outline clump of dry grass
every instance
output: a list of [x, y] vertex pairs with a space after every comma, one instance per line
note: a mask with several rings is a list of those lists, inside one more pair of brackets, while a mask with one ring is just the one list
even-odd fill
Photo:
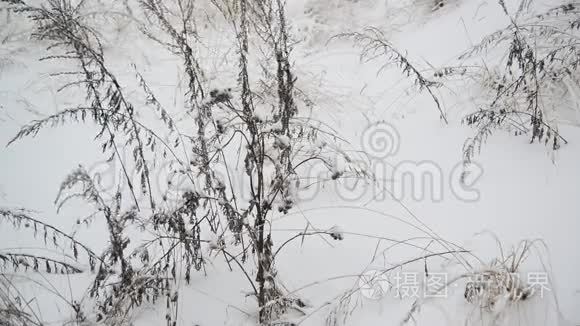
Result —
[[508, 272], [500, 269], [501, 270], [486, 270], [475, 274], [474, 280], [469, 281], [466, 285], [464, 295], [466, 300], [470, 303], [489, 312], [493, 312], [508, 302], [514, 303], [528, 299], [533, 293], [531, 289], [525, 285], [521, 279], [517, 274]]
[[515, 303], [529, 299], [534, 294], [533, 289], [522, 280], [520, 274], [521, 270], [521, 266], [529, 252], [533, 242], [526, 240], [521, 243], [519, 247], [509, 254], [509, 256], [496, 259], [486, 268], [473, 274], [465, 287], [464, 297], [468, 302], [488, 311], [492, 312], [498, 310], [499, 306], [505, 303]]
[[[525, 263], [532, 254], [543, 261], [542, 254], [533, 252], [537, 245], [545, 246], [541, 240], [523, 240], [506, 254], [501, 243], [498, 238], [494, 236], [499, 250], [499, 256], [488, 263], [486, 263], [477, 257], [472, 255], [478, 261], [477, 265], [469, 265], [471, 271], [459, 275], [448, 282], [431, 294], [436, 294], [445, 291], [451, 291], [453, 285], [457, 285], [463, 282], [463, 295], [468, 305], [472, 306], [472, 310], [466, 317], [465, 325], [469, 325], [473, 319], [477, 323], [482, 323], [490, 316], [494, 325], [503, 317], [519, 305], [528, 301], [537, 294], [535, 284], [529, 284], [521, 277], [526, 269]], [[419, 313], [421, 307], [428, 303], [431, 298], [416, 300], [402, 324], [406, 324], [415, 319], [415, 315]]]
[[4, 274], [0, 274], [0, 325], [12, 326], [37, 325], [42, 325], [38, 317], [28, 303], [21, 297], [12, 283]]
[[[86, 260], [92, 272], [101, 258], [90, 249], [70, 235], [55, 227], [32, 216], [31, 212], [24, 210], [0, 208], [0, 224], [5, 227], [10, 226], [24, 235], [29, 233], [32, 238], [42, 241], [46, 247], [52, 247], [66, 254], [66, 260], [29, 253], [4, 249], [0, 248], [0, 325], [14, 326], [43, 325], [43, 321], [37, 307], [33, 303], [35, 299], [27, 298], [22, 292], [21, 286], [13, 282], [15, 276], [29, 278], [23, 273], [32, 272], [37, 274], [77, 274], [85, 271], [80, 265], [80, 260]], [[65, 302], [70, 307], [76, 321], [85, 321], [85, 316], [80, 305], [72, 302], [56, 291], [53, 285], [44, 284], [44, 282], [32, 281]]]

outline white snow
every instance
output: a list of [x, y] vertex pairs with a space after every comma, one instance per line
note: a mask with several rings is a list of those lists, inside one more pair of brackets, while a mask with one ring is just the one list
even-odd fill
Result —
[[[442, 66], [460, 65], [456, 57], [485, 36], [510, 23], [495, 0], [448, 0], [443, 8], [433, 11], [433, 1], [423, 0], [293, 0], [287, 2], [289, 18], [298, 41], [292, 56], [297, 77], [296, 88], [306, 93], [316, 108], [302, 115], [332, 126], [337, 136], [346, 139], [356, 151], [366, 151], [360, 139], [369, 125], [382, 119], [395, 127], [400, 142], [396, 151], [383, 158], [369, 158], [378, 184], [320, 182], [318, 174], [299, 182], [317, 194], [297, 203], [288, 215], [274, 215], [272, 226], [274, 249], [296, 234], [315, 230], [326, 231], [341, 241], [333, 241], [326, 235], [305, 236], [288, 244], [276, 259], [276, 270], [287, 291], [309, 302], [304, 314], [291, 319], [300, 326], [324, 326], [329, 315], [351, 309], [343, 325], [400, 325], [414, 305], [414, 297], [397, 298], [390, 292], [376, 300], [360, 291], [341, 307], [343, 295], [357, 286], [362, 272], [395, 268], [388, 276], [394, 282], [398, 272], [423, 274], [427, 264], [430, 274], [445, 274], [449, 281], [465, 273], [465, 266], [452, 259], [453, 255], [420, 259], [400, 269], [396, 265], [431, 253], [465, 248], [474, 270], [484, 268], [494, 259], [505, 257], [523, 239], [539, 239], [520, 271], [526, 275], [542, 271], [549, 274], [549, 283], [542, 297], [537, 290], [531, 300], [512, 304], [505, 298], [485, 313], [466, 302], [462, 282], [451, 284], [445, 297], [418, 300], [423, 304], [413, 318], [417, 326], [491, 325], [568, 326], [580, 325], [580, 236], [580, 145], [580, 105], [559, 127], [570, 143], [554, 153], [524, 137], [515, 137], [499, 132], [488, 138], [466, 183], [461, 183], [461, 145], [475, 132], [460, 123], [462, 117], [482, 103], [481, 90], [463, 79], [437, 90], [450, 123], [443, 124], [429, 94], [419, 93], [395, 66], [376, 74], [385, 61], [360, 62], [360, 51], [347, 40], [326, 41], [333, 35], [371, 25], [377, 27], [431, 77]], [[24, 207], [33, 211], [35, 216], [68, 232], [98, 253], [109, 246], [106, 225], [99, 217], [88, 226], [75, 224], [94, 212], [80, 200], [57, 213], [53, 203], [62, 180], [78, 164], [106, 173], [105, 187], [124, 182], [117, 166], [111, 167], [93, 138], [98, 130], [91, 122], [41, 130], [38, 136], [0, 147], [0, 208]], [[45, 55], [45, 45], [13, 37], [0, 50], [0, 144], [5, 144], [27, 123], [67, 108], [83, 97], [82, 89], [57, 92], [63, 81], [49, 76], [64, 69], [62, 64], [37, 60]], [[192, 273], [191, 283], [180, 282], [180, 291], [170, 295], [179, 302], [178, 325], [256, 325], [256, 302], [243, 295], [252, 293], [245, 276], [233, 262], [228, 266], [221, 254], [208, 258], [207, 273]], [[179, 59], [135, 31], [128, 29], [107, 36], [107, 59], [135, 97], [139, 95], [129, 63], [135, 63], [168, 111], [181, 121], [193, 121], [184, 104], [186, 87]], [[65, 276], [0, 269], [40, 311], [49, 326], [71, 318], [70, 306], [30, 279], [58, 290], [66, 300], [83, 300], [95, 274], [89, 273]], [[235, 53], [221, 36], [229, 29], [220, 20], [202, 27], [202, 41], [217, 52], [205, 51], [200, 54], [211, 78], [233, 85], [237, 77]], [[44, 247], [42, 238], [35, 240], [0, 219], [0, 254], [11, 249], [67, 259], [64, 252]], [[165, 300], [134, 315], [133, 325], [159, 325], [165, 322]], [[161, 124], [149, 112], [143, 112], [143, 121], [153, 127]], [[335, 158], [333, 172], [344, 172], [344, 155]], [[279, 147], [289, 147], [292, 140], [285, 136], [275, 136]], [[255, 262], [251, 257], [243, 264], [250, 274], [255, 273]], [[212, 250], [223, 249], [216, 237], [206, 244]], [[326, 151], [329, 141], [320, 140], [314, 145]], [[218, 95], [237, 96], [228, 90], [218, 89]], [[426, 181], [404, 179], [409, 175], [424, 177]], [[257, 111], [256, 116], [263, 122], [270, 117]], [[231, 167], [237, 174], [244, 174], [243, 166]], [[517, 7], [519, 0], [505, 1], [511, 7]], [[271, 131], [281, 130], [278, 124], [269, 127]], [[227, 183], [218, 175], [220, 185]]]

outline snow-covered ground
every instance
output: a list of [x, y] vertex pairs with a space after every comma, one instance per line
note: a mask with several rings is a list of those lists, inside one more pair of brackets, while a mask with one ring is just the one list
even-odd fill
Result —
[[[499, 132], [491, 136], [478, 155], [465, 184], [461, 182], [463, 143], [475, 131], [461, 124], [462, 117], [483, 101], [478, 88], [469, 81], [450, 81], [437, 91], [450, 124], [444, 123], [427, 92], [419, 92], [395, 65], [380, 71], [383, 58], [361, 63], [359, 49], [348, 39], [327, 40], [337, 34], [375, 25], [430, 78], [437, 67], [459, 65], [458, 56], [485, 36], [510, 23], [495, 0], [453, 0], [434, 12], [428, 0], [289, 0], [288, 14], [297, 43], [292, 57], [299, 89], [305, 92], [315, 104], [311, 112], [301, 113], [328, 123], [357, 150], [368, 152], [377, 181], [376, 185], [360, 181], [316, 182], [298, 195], [304, 197], [289, 214], [276, 217], [272, 226], [275, 245], [303, 230], [307, 224], [324, 231], [337, 225], [345, 240], [333, 241], [328, 237], [309, 237], [289, 244], [275, 264], [286, 289], [308, 302], [308, 306], [291, 320], [300, 325], [323, 325], [335, 311], [347, 313], [337, 321], [346, 325], [399, 325], [417, 303], [422, 308], [412, 316], [416, 325], [580, 325], [580, 241], [577, 234], [580, 230], [580, 131], [577, 120], [569, 119], [559, 127], [570, 143], [553, 153], [540, 144], [529, 145], [529, 137], [515, 137]], [[98, 129], [90, 124], [65, 124], [0, 149], [0, 207], [31, 209], [38, 218], [69, 232], [98, 253], [107, 245], [106, 227], [98, 220], [88, 228], [75, 223], [92, 212], [81, 202], [69, 205], [57, 214], [54, 202], [60, 183], [79, 163], [103, 175], [109, 185], [116, 181], [98, 143], [92, 140]], [[525, 240], [538, 239], [520, 271], [523, 279], [546, 287], [530, 300], [495, 307], [493, 312], [482, 311], [464, 299], [465, 282], [454, 283], [443, 297], [427, 297], [423, 291], [426, 264], [432, 277], [439, 275], [449, 281], [467, 271], [464, 266], [441, 257], [422, 259], [392, 272], [389, 284], [383, 274], [372, 279], [370, 289], [359, 277], [450, 247], [470, 250], [469, 261], [475, 270], [481, 270], [494, 259], [507, 254]], [[15, 40], [0, 45], [11, 51], [11, 61], [0, 65], [0, 143], [5, 144], [30, 120], [42, 118], [66, 108], [82, 95], [81, 90], [58, 92], [62, 81], [49, 75], [62, 69], [57, 62], [37, 60], [45, 55], [44, 46], [33, 41]], [[249, 290], [244, 274], [228, 269], [221, 256], [213, 257], [206, 274], [195, 273], [190, 284], [181, 283], [179, 325], [252, 325], [255, 321], [256, 302], [245, 295]], [[129, 27], [107, 37], [106, 57], [133, 97], [137, 89], [131, 64], [135, 63], [163, 104], [178, 118], [185, 118], [183, 101], [184, 77], [179, 60]], [[49, 325], [63, 324], [72, 313], [55, 292], [69, 300], [87, 300], [86, 292], [93, 274], [60, 276], [9, 271], [9, 275]], [[207, 50], [204, 60], [216, 87], [236, 87], [235, 54], [235, 50], [221, 46], [228, 43], [219, 32], [227, 29], [217, 21], [216, 26], [204, 25]], [[13, 249], [56, 257], [64, 255], [0, 221], [0, 252]], [[165, 320], [164, 303], [141, 308], [134, 319], [134, 325], [157, 325]], [[345, 304], [340, 295], [362, 285], [362, 290], [354, 293]], [[166, 182], [159, 176], [158, 185], [163, 188]], [[45, 286], [33, 286], [31, 280], [39, 281]], [[393, 247], [394, 241], [411, 240]], [[506, 1], [511, 7], [520, 1]]]

